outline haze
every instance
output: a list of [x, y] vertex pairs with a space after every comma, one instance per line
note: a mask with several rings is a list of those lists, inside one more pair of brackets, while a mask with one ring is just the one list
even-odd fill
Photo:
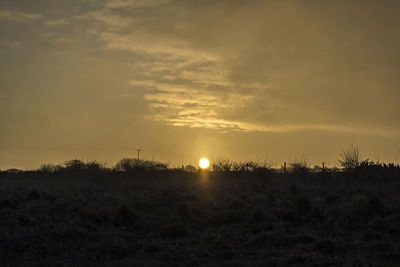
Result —
[[178, 164], [196, 164], [203, 155], [212, 160], [222, 156], [235, 160], [268, 160], [277, 164], [303, 156], [316, 164], [324, 161], [333, 164], [340, 149], [353, 143], [371, 160], [400, 162], [400, 37], [398, 33], [400, 1], [335, 1], [307, 0], [289, 1], [129, 0], [2, 0], [0, 5], [0, 168], [36, 168], [42, 163], [57, 163], [71, 158], [90, 159], [113, 162], [123, 157], [136, 157], [136, 148], [143, 149], [143, 159], [156, 159]]

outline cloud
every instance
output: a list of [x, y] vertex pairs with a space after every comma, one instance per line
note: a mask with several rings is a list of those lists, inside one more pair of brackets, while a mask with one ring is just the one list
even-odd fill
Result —
[[[327, 2], [321, 3], [302, 1], [217, 1], [135, 0], [79, 0], [80, 9], [71, 16], [76, 19], [68, 20], [68, 15], [48, 21], [41, 15], [5, 10], [0, 10], [0, 20], [17, 21], [28, 21], [41, 20], [50, 33], [42, 33], [51, 47], [58, 46], [49, 55], [73, 54], [75, 49], [94, 57], [104, 57], [111, 61], [119, 61], [129, 66], [131, 75], [124, 83], [128, 88], [115, 93], [121, 97], [139, 97], [148, 105], [143, 117], [175, 125], [246, 131], [295, 131], [305, 129], [326, 129], [330, 131], [379, 133], [370, 129], [381, 129], [382, 134], [396, 134], [399, 128], [397, 118], [400, 111], [396, 99], [400, 99], [399, 82], [396, 70], [400, 41], [394, 26], [398, 20], [391, 1], [378, 6], [367, 0], [361, 12], [356, 2], [334, 4]], [[71, 30], [68, 34], [53, 34], [53, 27], [62, 25]], [[1, 46], [20, 47], [23, 43], [2, 41]], [[69, 45], [68, 50], [60, 49], [59, 45], [78, 44], [78, 38], [81, 47]], [[359, 19], [355, 22], [354, 17], [359, 14]], [[377, 14], [386, 13], [384, 18]], [[340, 13], [345, 6], [346, 12]]]
[[163, 1], [93, 0], [17, 0], [7, 0], [0, 3], [0, 21], [2, 32], [0, 39], [2, 84], [6, 86], [0, 90], [7, 98], [0, 98], [0, 119], [3, 125], [9, 125], [1, 132], [1, 138], [18, 143], [40, 142], [78, 146], [90, 143], [93, 147], [104, 143], [118, 147], [139, 145], [146, 150], [176, 150], [182, 153], [203, 153], [213, 157], [222, 152], [228, 156], [239, 160], [261, 158], [267, 153], [287, 161], [289, 153], [306, 153], [324, 161], [330, 156], [337, 154], [337, 148], [355, 141], [366, 154], [374, 154], [393, 150], [399, 145], [400, 85], [399, 73], [400, 43], [398, 31], [400, 2], [395, 0], [335, 1], [303, 0], [280, 1], [238, 0], [179, 0]]
[[110, 0], [105, 4], [105, 8], [108, 9], [132, 8], [151, 8], [161, 6], [166, 4], [170, 2], [172, 2], [172, 0]]
[[[139, 1], [109, 1], [96, 18], [111, 27], [103, 31], [100, 38], [106, 49], [132, 52], [132, 69], [136, 76], [130, 83], [133, 87], [151, 91], [143, 95], [153, 113], [146, 117], [181, 124], [205, 125], [204, 120], [214, 121], [208, 127], [233, 122], [234, 128], [249, 130], [261, 129], [272, 130], [326, 129], [347, 132], [371, 132], [368, 126], [382, 128], [382, 134], [397, 133], [396, 116], [400, 111], [395, 99], [400, 97], [398, 90], [394, 90], [398, 83], [393, 67], [394, 62], [390, 55], [399, 55], [396, 44], [400, 44], [399, 37], [389, 30], [383, 34], [378, 30], [390, 25], [390, 21], [381, 20], [371, 12], [374, 6], [367, 2], [364, 10], [365, 14], [360, 20], [368, 25], [368, 30], [351, 20], [358, 7], [352, 3], [347, 5], [348, 11], [340, 20], [336, 16], [338, 8], [328, 3], [310, 6], [303, 1], [284, 2], [232, 1], [211, 2], [177, 1], [147, 2], [145, 16], [132, 10], [141, 6]], [[387, 41], [379, 43], [379, 51], [374, 44], [378, 34]], [[396, 21], [394, 12], [388, 11], [388, 17]], [[341, 31], [335, 30], [335, 23], [339, 23]], [[132, 7], [125, 12], [119, 8]], [[374, 23], [382, 24], [379, 28], [374, 27]], [[379, 9], [391, 9], [383, 5]], [[178, 87], [181, 93], [174, 92]], [[163, 9], [156, 7], [162, 4]]]
[[4, 104], [8, 103], [6, 102], [7, 98], [8, 97], [0, 95], [0, 104]]
[[166, 39], [166, 41], [161, 43], [153, 40], [154, 36], [150, 36], [144, 33], [137, 32], [133, 34], [123, 35], [110, 32], [105, 32], [101, 34], [101, 38], [105, 43], [107, 49], [122, 50], [133, 51], [133, 52], [149, 54], [167, 54], [175, 56], [186, 56], [191, 52], [184, 48], [183, 45], [176, 42], [172, 39], [169, 43]]
[[23, 47], [23, 42], [4, 41], [0, 41], [0, 46], [12, 48], [19, 48]]
[[19, 12], [5, 9], [2, 10], [0, 10], [0, 21], [5, 21], [20, 22], [24, 22], [40, 20], [44, 19], [44, 18], [42, 15], [38, 14]]
[[69, 25], [69, 22], [64, 18], [60, 18], [62, 19], [49, 20], [44, 22], [45, 25], [48, 26], [54, 26], [52, 27], [60, 26]]
[[[131, 26], [135, 24], [135, 22], [140, 22], [140, 19], [149, 15], [144, 13], [144, 9], [151, 9], [159, 7], [168, 4], [172, 0], [111, 0], [104, 3], [103, 9], [99, 9], [88, 12], [80, 17], [81, 19], [88, 20], [92, 20], [98, 23], [103, 24], [111, 29], [117, 29], [126, 28]], [[149, 16], [145, 19], [151, 19]]]
[[70, 44], [74, 42], [74, 40], [69, 38], [57, 38], [58, 39], [54, 39], [52, 42], [57, 45], [66, 45]]
[[95, 11], [89, 12], [82, 16], [80, 16], [81, 19], [88, 20], [94, 20], [95, 22], [104, 24], [112, 28], [120, 28], [127, 27], [131, 26], [134, 20], [130, 17], [126, 17], [116, 14], [109, 14], [108, 12], [100, 10]]

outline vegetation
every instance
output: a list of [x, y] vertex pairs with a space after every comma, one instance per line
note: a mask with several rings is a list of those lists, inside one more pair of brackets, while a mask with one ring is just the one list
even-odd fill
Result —
[[160, 171], [165, 170], [167, 169], [168, 165], [164, 163], [152, 161], [145, 161], [136, 159], [128, 158], [123, 158], [116, 164], [115, 169], [116, 170], [128, 172], [138, 170], [156, 170]]
[[243, 162], [236, 162], [226, 159], [219, 159], [213, 162], [212, 163], [212, 171], [217, 172], [251, 172], [263, 170], [267, 169], [271, 169], [269, 164], [264, 162], [245, 161]]
[[[306, 159], [304, 155], [299, 158], [289, 162], [287, 168], [273, 168], [271, 164], [267, 162], [244, 161], [237, 162], [227, 159], [222, 158], [212, 161], [208, 170], [217, 173], [247, 173], [278, 174], [282, 171], [297, 175], [301, 175], [324, 172], [336, 173], [340, 172], [347, 173], [371, 171], [375, 171], [389, 173], [387, 172], [395, 171], [399, 168], [399, 164], [375, 162], [364, 158], [357, 147], [352, 145], [347, 148], [341, 149], [339, 153], [338, 163], [341, 169], [335, 167], [331, 168], [316, 166], [312, 167], [310, 161]], [[158, 171], [168, 171], [173, 169], [169, 168], [168, 164], [161, 162], [145, 160], [140, 160], [133, 158], [123, 158], [116, 163], [115, 166], [107, 167], [104, 163], [96, 161], [83, 161], [78, 159], [74, 159], [66, 161], [61, 165], [45, 164], [41, 165], [38, 171], [45, 173], [76, 171], [84, 172], [89, 171], [116, 172]], [[181, 170], [187, 172], [195, 172], [200, 169], [192, 165], [185, 165]], [[25, 171], [16, 169], [10, 169], [5, 172], [12, 173], [19, 173]]]
[[345, 169], [346, 170], [352, 170], [358, 167], [362, 162], [363, 161], [361, 153], [359, 151], [358, 147], [354, 147], [352, 144], [351, 146], [345, 149], [342, 149], [339, 153], [340, 158], [338, 160], [339, 165]]
[[271, 168], [268, 164], [249, 162], [236, 163], [231, 161], [213, 162], [212, 171], [195, 171], [193, 166], [182, 169], [169, 169], [166, 164], [122, 158], [113, 168], [101, 163], [76, 160], [67, 161], [62, 165], [43, 165], [38, 171], [14, 172], [0, 172], [0, 266], [400, 266], [400, 166], [364, 160], [352, 167], [340, 170], [324, 169], [311, 169], [308, 161], [304, 159], [292, 162], [286, 172]]
[[305, 174], [309, 172], [310, 170], [310, 164], [308, 160], [303, 155], [301, 158], [294, 161], [289, 164], [290, 166], [290, 170], [295, 173], [298, 174]]

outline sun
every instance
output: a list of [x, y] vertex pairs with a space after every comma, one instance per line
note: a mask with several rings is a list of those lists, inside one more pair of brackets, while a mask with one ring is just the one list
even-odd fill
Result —
[[205, 169], [209, 167], [209, 160], [206, 158], [201, 158], [199, 162], [199, 164], [200, 168]]

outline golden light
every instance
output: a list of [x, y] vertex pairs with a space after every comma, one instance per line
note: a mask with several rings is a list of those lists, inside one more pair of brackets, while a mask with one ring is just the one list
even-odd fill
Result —
[[209, 167], [209, 160], [206, 158], [201, 158], [199, 162], [199, 164], [200, 168], [205, 169]]

